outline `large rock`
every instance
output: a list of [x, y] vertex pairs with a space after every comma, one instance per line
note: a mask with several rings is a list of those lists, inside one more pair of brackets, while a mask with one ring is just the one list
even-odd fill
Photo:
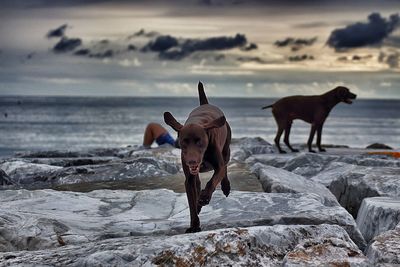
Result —
[[[77, 244], [116, 237], [136, 235], [174, 234], [183, 233], [189, 223], [189, 213], [186, 195], [181, 193], [175, 193], [169, 190], [119, 191], [101, 190], [85, 193], [62, 192], [51, 190], [38, 190], [34, 191], [20, 190], [5, 190], [0, 195], [0, 234], [3, 238], [0, 243], [0, 247], [3, 251], [26, 250], [33, 250], [58, 247], [63, 244]], [[294, 194], [286, 193], [272, 194], [233, 191], [227, 198], [218, 190], [214, 194], [209, 206], [204, 206], [200, 215], [203, 230], [217, 229], [221, 228], [284, 224], [290, 225], [303, 224], [336, 224], [344, 228], [356, 244], [364, 248], [365, 242], [356, 226], [355, 222], [345, 209], [337, 206], [333, 207], [324, 205], [319, 196], [314, 194]]]
[[254, 154], [267, 154], [274, 153], [273, 146], [269, 143], [260, 137], [251, 138], [247, 137], [243, 137], [245, 138], [235, 139], [233, 140], [231, 146], [231, 159], [236, 161], [243, 162], [245, 159]]
[[59, 170], [62, 169], [61, 167], [44, 164], [40, 164], [32, 163], [22, 160], [12, 160], [0, 164], [0, 169], [4, 170], [4, 172], [8, 175], [10, 179], [12, 184], [23, 185], [27, 185], [35, 183], [40, 183], [46, 180], [53, 175]]
[[336, 266], [368, 266], [368, 260], [357, 247], [341, 227], [333, 225], [297, 225], [293, 226], [277, 225], [245, 228], [226, 229], [167, 237], [128, 237], [69, 246], [55, 249], [29, 252], [0, 253], [0, 266], [30, 265], [85, 266], [222, 266], [282, 266], [282, 262], [286, 266], [319, 266], [323, 265]]
[[356, 218], [360, 206], [363, 199], [368, 197], [385, 196], [399, 198], [400, 196], [400, 181], [399, 177], [400, 173], [400, 168], [378, 167], [370, 167], [358, 166], [341, 174], [337, 178], [333, 180], [329, 186], [330, 191], [335, 195], [341, 205], [344, 207]]
[[[9, 159], [0, 164], [0, 168], [4, 170], [11, 180], [17, 186], [4, 188], [8, 189], [24, 187], [29, 189], [50, 188], [66, 185], [81, 184], [122, 181], [142, 180], [155, 177], [160, 178], [177, 174], [181, 168], [179, 151], [170, 147], [162, 147], [157, 149], [139, 150], [131, 150], [129, 154], [124, 158], [114, 157], [110, 157], [111, 152], [107, 153], [102, 150], [92, 157], [79, 157], [80, 153], [74, 158], [64, 158], [60, 157], [52, 158], [44, 158], [45, 154], [39, 154], [40, 158], [28, 158], [26, 154], [24, 158], [18, 159]], [[59, 156], [64, 156], [64, 153], [54, 155], [55, 151], [48, 155]], [[104, 153], [104, 158], [98, 157]]]
[[385, 232], [380, 235], [375, 237], [372, 244], [368, 247], [367, 255], [370, 260], [374, 266], [400, 266], [400, 223], [395, 229]]
[[260, 181], [262, 185], [265, 192], [271, 193], [313, 193], [318, 195], [321, 197], [321, 201], [327, 206], [340, 206], [336, 199], [334, 195], [323, 185], [319, 183], [308, 180], [301, 176], [282, 169], [276, 168], [271, 166], [267, 166], [260, 163], [257, 163], [251, 167], [252, 172], [256, 174]]
[[315, 175], [325, 168], [326, 165], [338, 158], [337, 156], [323, 154], [311, 153], [307, 152], [305, 153], [301, 153], [292, 158], [287, 161], [283, 167], [285, 170], [307, 177], [311, 177]]
[[357, 216], [357, 224], [367, 243], [368, 242], [381, 233], [394, 229], [396, 225], [400, 223], [400, 198], [378, 197], [372, 198], [366, 198], [363, 200]]

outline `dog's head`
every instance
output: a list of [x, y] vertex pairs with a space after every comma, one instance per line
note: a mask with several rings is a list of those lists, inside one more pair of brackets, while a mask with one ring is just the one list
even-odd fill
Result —
[[352, 104], [352, 100], [356, 99], [357, 95], [352, 93], [348, 88], [341, 86], [339, 86], [334, 89], [336, 92], [336, 96], [340, 102], [343, 102], [348, 104]]
[[224, 116], [221, 117], [204, 125], [192, 124], [182, 125], [175, 119], [171, 113], [165, 111], [164, 115], [164, 119], [165, 123], [172, 127], [176, 131], [178, 132], [178, 137], [179, 143], [181, 150], [182, 160], [182, 164], [186, 164], [189, 170], [192, 175], [198, 175], [202, 161], [204, 154], [207, 149], [209, 142], [208, 131], [212, 129], [221, 127], [225, 124], [226, 120]]

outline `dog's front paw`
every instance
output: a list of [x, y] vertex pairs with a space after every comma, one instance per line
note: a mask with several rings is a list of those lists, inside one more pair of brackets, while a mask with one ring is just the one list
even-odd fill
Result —
[[193, 233], [200, 232], [201, 230], [201, 228], [199, 227], [191, 227], [187, 229], [186, 229], [185, 233]]
[[226, 197], [228, 197], [228, 196], [230, 193], [231, 188], [229, 180], [225, 179], [227, 180], [223, 179], [221, 182], [221, 189]]
[[283, 150], [279, 150], [279, 153], [282, 154], [286, 154], [287, 152]]
[[311, 149], [308, 151], [311, 153], [316, 153], [316, 151]]
[[203, 206], [208, 205], [210, 201], [211, 197], [211, 193], [210, 195], [206, 190], [202, 190], [199, 197], [198, 204], [198, 205]]
[[326, 149], [322, 148], [319, 148], [319, 151], [322, 152], [326, 152]]

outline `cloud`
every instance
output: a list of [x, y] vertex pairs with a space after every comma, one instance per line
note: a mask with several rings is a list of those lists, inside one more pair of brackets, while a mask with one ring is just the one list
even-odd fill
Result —
[[239, 57], [238, 56], [237, 61], [245, 63], [248, 62], [253, 62], [261, 64], [267, 64], [268, 62], [263, 59], [259, 57]]
[[53, 47], [53, 51], [56, 53], [63, 53], [72, 51], [76, 48], [82, 44], [82, 40], [79, 38], [74, 38], [62, 37], [58, 43]]
[[143, 52], [148, 51], [159, 52], [163, 52], [170, 49], [170, 48], [175, 47], [178, 45], [178, 39], [169, 35], [161, 35], [163, 36], [158, 36], [155, 40], [151, 41], [144, 47], [142, 49]]
[[250, 43], [249, 45], [241, 48], [242, 51], [249, 51], [253, 50], [258, 49], [258, 46], [254, 43]]
[[375, 45], [380, 45], [384, 39], [388, 37], [399, 25], [400, 20], [398, 14], [390, 15], [388, 19], [384, 18], [378, 13], [371, 13], [368, 17], [368, 22], [366, 23], [357, 22], [357, 23], [349, 25], [344, 28], [336, 29], [333, 31], [328, 39], [327, 44], [337, 50]]
[[395, 69], [400, 67], [400, 53], [396, 52], [395, 52], [391, 54], [385, 54], [384, 52], [380, 52], [379, 56], [378, 57], [378, 62], [382, 63], [386, 63], [390, 68]]
[[67, 24], [64, 24], [59, 27], [55, 29], [51, 30], [50, 29], [46, 36], [47, 38], [62, 37], [63, 37], [68, 26]]
[[279, 40], [275, 41], [274, 45], [281, 48], [284, 47], [291, 47], [292, 52], [293, 51], [297, 51], [304, 47], [305, 46], [311, 46], [316, 42], [317, 38], [318, 37], [308, 38], [310, 39], [304, 38], [297, 38], [287, 37], [287, 38], [283, 40]]
[[[195, 52], [200, 51], [213, 51], [226, 50], [230, 49], [243, 47], [247, 44], [247, 40], [244, 34], [237, 34], [233, 37], [229, 37], [225, 36], [206, 38], [207, 39], [184, 39], [178, 40], [177, 38], [169, 36], [167, 38], [164, 36], [159, 36], [155, 41], [148, 44], [143, 51], [145, 51], [148, 49], [159, 52], [159, 58], [169, 60], [180, 60], [186, 57]], [[160, 41], [158, 45], [156, 45], [157, 41]]]
[[289, 56], [288, 59], [289, 61], [296, 62], [308, 60], [314, 60], [314, 56], [305, 54], [301, 55]]

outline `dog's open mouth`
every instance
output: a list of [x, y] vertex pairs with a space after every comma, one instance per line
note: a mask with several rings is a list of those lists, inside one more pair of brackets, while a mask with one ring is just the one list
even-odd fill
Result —
[[196, 165], [188, 165], [190, 173], [193, 175], [197, 175], [199, 173], [200, 169], [200, 164]]
[[344, 102], [348, 104], [352, 104], [354, 102], [349, 98], [345, 99]]

